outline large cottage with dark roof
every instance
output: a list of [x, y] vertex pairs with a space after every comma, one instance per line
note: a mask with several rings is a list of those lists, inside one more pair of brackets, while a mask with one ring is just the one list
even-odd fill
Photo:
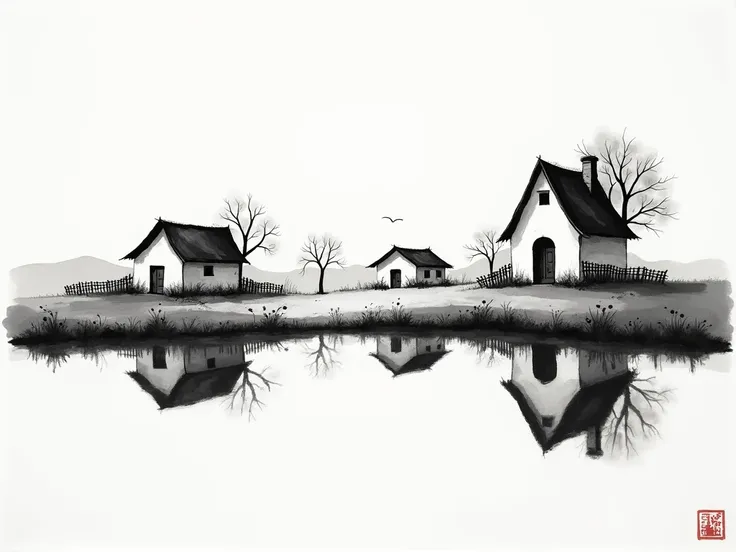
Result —
[[242, 276], [242, 264], [248, 262], [238, 248], [228, 227], [204, 226], [176, 223], [160, 219], [140, 244], [122, 259], [134, 260], [134, 281], [151, 293], [163, 293], [165, 289], [174, 286], [192, 287], [197, 285], [210, 286], [239, 286]]
[[367, 267], [377, 269], [377, 280], [386, 282], [392, 288], [399, 288], [409, 280], [416, 280], [417, 282], [438, 283], [446, 278], [446, 269], [453, 267], [429, 249], [414, 249], [394, 246], [387, 253]]
[[627, 267], [627, 240], [637, 238], [613, 206], [597, 178], [597, 156], [582, 157], [582, 171], [566, 169], [538, 158], [526, 188], [508, 225], [498, 241], [509, 241], [511, 248], [511, 263], [515, 274], [524, 273], [532, 278], [534, 283], [552, 283], [564, 273], [580, 274], [583, 261]]

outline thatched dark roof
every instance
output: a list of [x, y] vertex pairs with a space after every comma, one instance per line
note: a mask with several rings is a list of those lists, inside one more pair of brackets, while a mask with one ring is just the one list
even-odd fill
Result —
[[615, 209], [611, 203], [597, 178], [589, 190], [582, 177], [582, 172], [563, 168], [538, 158], [528, 184], [511, 220], [498, 241], [510, 240], [521, 218], [523, 211], [529, 200], [540, 172], [544, 174], [564, 213], [574, 228], [584, 236], [617, 237], [631, 239], [638, 239]]
[[429, 369], [445, 355], [449, 351], [439, 351], [435, 352], [418, 354], [402, 365], [393, 365], [394, 363], [389, 362], [377, 353], [370, 353], [370, 355], [377, 359], [381, 364], [396, 376], [407, 373], [421, 371]]
[[136, 248], [121, 259], [135, 259], [148, 248], [163, 230], [171, 247], [183, 262], [239, 263], [248, 263], [237, 246], [228, 227], [204, 226], [176, 223], [160, 219], [147, 236]]
[[422, 249], [413, 249], [394, 246], [388, 252], [376, 261], [368, 266], [368, 268], [374, 268], [390, 257], [395, 252], [397, 252], [414, 265], [418, 267], [443, 268], [454, 268], [450, 264], [438, 257], [430, 248]]
[[179, 380], [167, 395], [155, 387], [142, 375], [138, 372], [128, 372], [129, 376], [145, 391], [151, 395], [161, 409], [192, 405], [199, 402], [226, 395], [230, 393], [251, 362], [222, 368], [184, 374]]
[[543, 428], [535, 410], [524, 393], [511, 381], [503, 381], [502, 385], [516, 401], [535, 438], [543, 452], [547, 452], [563, 441], [582, 433], [591, 427], [605, 423], [613, 408], [615, 403], [633, 378], [633, 373], [628, 372], [603, 382], [584, 387], [576, 394], [564, 410], [562, 417], [552, 434], [548, 437]]

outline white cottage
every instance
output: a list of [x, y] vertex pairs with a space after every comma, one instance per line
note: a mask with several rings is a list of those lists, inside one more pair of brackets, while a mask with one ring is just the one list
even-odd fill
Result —
[[155, 344], [151, 349], [139, 352], [136, 356], [136, 371], [127, 373], [139, 386], [153, 398], [161, 409], [190, 405], [217, 397], [225, 396], [231, 393], [238, 381], [248, 369], [252, 361], [246, 360], [243, 345], [171, 348]]
[[597, 156], [582, 157], [582, 172], [564, 168], [538, 158], [527, 187], [508, 225], [498, 241], [510, 241], [512, 267], [515, 274], [523, 273], [531, 275], [534, 283], [552, 283], [565, 272], [580, 275], [583, 261], [612, 265], [625, 268], [627, 264], [627, 239], [638, 239], [612, 205], [598, 179], [597, 172]]
[[444, 338], [403, 337], [399, 336], [381, 336], [376, 338], [376, 353], [369, 353], [395, 376], [407, 373], [423, 371], [429, 369], [447, 353]]
[[382, 280], [388, 283], [392, 289], [402, 287], [402, 282], [406, 283], [407, 280], [414, 279], [418, 282], [438, 283], [446, 278], [446, 269], [453, 267], [437, 256], [430, 248], [422, 249], [414, 249], [395, 246], [376, 261], [368, 266], [368, 268], [376, 268], [378, 281]]
[[133, 280], [151, 293], [163, 293], [165, 289], [174, 286], [239, 286], [242, 278], [242, 263], [248, 263], [238, 248], [228, 227], [202, 226], [176, 223], [159, 219], [147, 236], [136, 248], [122, 259], [134, 260]]
[[602, 350], [564, 349], [552, 344], [536, 343], [529, 346], [513, 348], [511, 379], [502, 383], [516, 401], [533, 435], [543, 452], [547, 452], [563, 441], [585, 432], [589, 456], [601, 456], [601, 428], [610, 415], [615, 404], [632, 378], [627, 355]]

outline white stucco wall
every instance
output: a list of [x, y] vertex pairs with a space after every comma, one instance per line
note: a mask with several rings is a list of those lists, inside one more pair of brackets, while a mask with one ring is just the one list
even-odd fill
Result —
[[[397, 370], [407, 362], [417, 355], [417, 351], [416, 338], [409, 338], [397, 336], [379, 336], [377, 338], [376, 355], [392, 366]], [[401, 344], [401, 350], [396, 352], [391, 351], [392, 339], [399, 341]]]
[[627, 240], [624, 238], [618, 238], [594, 236], [581, 238], [581, 261], [585, 261], [603, 264], [610, 264], [616, 266], [625, 268], [627, 265]]
[[[440, 267], [417, 267], [415, 277], [417, 281], [428, 282], [433, 283], [437, 283], [444, 279], [446, 274], [445, 269]], [[425, 271], [427, 270], [431, 271], [429, 277], [425, 277]], [[438, 269], [440, 272], [440, 276], [437, 276]]]
[[[185, 369], [187, 373], [193, 373], [245, 364], [245, 354], [243, 345], [228, 345], [226, 346], [194, 347], [187, 350], [184, 356], [185, 360]], [[215, 363], [214, 368], [208, 368], [208, 359], [214, 359]]]
[[427, 338], [421, 337], [416, 339], [416, 350], [417, 354], [425, 354], [445, 351], [445, 338], [440, 337], [438, 338]]
[[553, 422], [551, 426], [543, 428], [548, 438], [560, 422], [561, 417], [568, 405], [580, 388], [579, 361], [577, 351], [570, 349], [559, 349], [556, 354], [557, 370], [556, 378], [545, 384], [536, 378], [533, 372], [533, 358], [531, 346], [514, 348], [513, 353], [511, 379], [524, 395], [537, 416], [541, 427], [543, 417], [553, 417]]
[[[206, 285], [226, 285], [237, 286], [240, 272], [240, 266], [236, 263], [210, 263], [186, 262], [184, 265], [184, 282], [185, 286], [194, 286], [199, 284]], [[213, 266], [213, 276], [204, 276], [204, 266]]]
[[179, 258], [171, 247], [162, 230], [147, 249], [134, 261], [134, 281], [143, 286], [146, 290], [150, 291], [150, 266], [164, 266], [164, 287], [169, 287], [173, 285], [181, 285], [182, 281], [182, 264]]
[[417, 270], [416, 267], [397, 252], [394, 252], [389, 258], [377, 266], [377, 279], [379, 282], [382, 278], [389, 286], [391, 282], [390, 277], [390, 271], [396, 269], [401, 270], [401, 276], [402, 286], [404, 286], [408, 279], [415, 278]]
[[168, 395], [171, 391], [177, 382], [185, 373], [185, 364], [183, 354], [178, 350], [167, 349], [165, 354], [166, 362], [166, 368], [153, 368], [153, 353], [152, 349], [148, 349], [141, 352], [136, 358], [136, 371], [143, 376], [158, 390]]
[[[569, 269], [577, 274], [579, 270], [579, 249], [578, 232], [573, 228], [559, 204], [544, 175], [540, 172], [531, 196], [524, 209], [521, 218], [511, 239], [511, 260], [515, 275], [523, 271], [530, 280], [533, 276], [533, 255], [532, 250], [534, 242], [539, 238], [544, 237], [551, 239], [555, 245], [555, 266], [556, 278]], [[538, 205], [538, 191], [549, 190], [550, 205]]]

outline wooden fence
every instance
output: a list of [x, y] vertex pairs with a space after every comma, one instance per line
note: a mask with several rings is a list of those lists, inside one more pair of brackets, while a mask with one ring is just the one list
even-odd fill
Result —
[[480, 277], [476, 279], [481, 288], [485, 288], [500, 287], [511, 283], [513, 279], [512, 264], [508, 264], [490, 274]]
[[65, 295], [86, 295], [108, 293], [125, 293], [132, 287], [133, 281], [133, 274], [117, 280], [80, 282], [73, 284], [64, 286]]
[[631, 267], [623, 268], [608, 264], [601, 264], [582, 261], [582, 281], [592, 283], [617, 282], [640, 282], [665, 283], [667, 276], [667, 270], [662, 271], [649, 269], [645, 267]]
[[284, 293], [284, 286], [266, 282], [257, 282], [249, 278], [243, 278], [241, 284], [241, 289], [242, 293], [257, 294], [276, 294], [280, 295]]

